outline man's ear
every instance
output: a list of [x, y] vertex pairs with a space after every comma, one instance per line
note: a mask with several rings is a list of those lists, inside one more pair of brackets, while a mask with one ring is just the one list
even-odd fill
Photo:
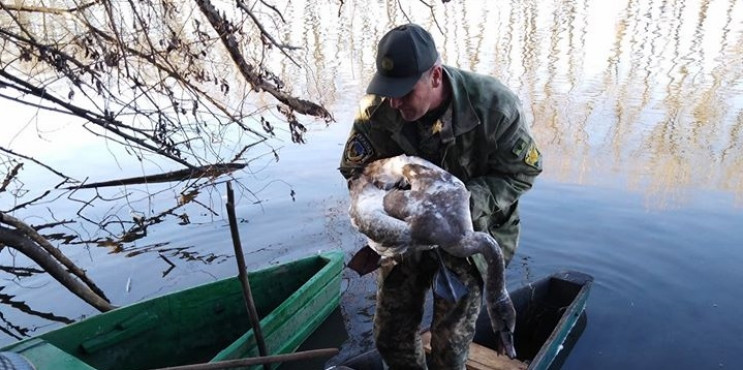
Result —
[[443, 68], [441, 65], [437, 65], [433, 67], [432, 74], [432, 87], [436, 88], [441, 86], [443, 83]]

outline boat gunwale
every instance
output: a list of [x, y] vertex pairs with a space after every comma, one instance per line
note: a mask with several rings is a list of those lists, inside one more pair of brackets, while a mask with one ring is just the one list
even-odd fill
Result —
[[570, 303], [563, 313], [548, 337], [542, 345], [537, 353], [529, 363], [528, 370], [541, 370], [548, 369], [561, 350], [562, 345], [577, 323], [579, 318], [585, 311], [587, 304], [587, 300], [594, 278], [587, 274], [574, 271], [562, 271], [549, 276], [549, 280], [558, 280], [573, 285], [580, 286], [580, 288], [572, 298]]
[[[343, 253], [338, 251], [333, 251], [319, 254], [316, 256], [325, 260], [325, 265], [320, 269], [308, 280], [292, 292], [292, 294], [285, 298], [283, 302], [272, 310], [265, 316], [260, 319], [261, 328], [265, 337], [268, 337], [274, 332], [280, 328], [282, 324], [279, 316], [295, 314], [303, 308], [297, 303], [308, 304], [315, 300], [316, 297], [311, 295], [310, 287], [317, 285], [320, 280], [326, 280], [318, 290], [325, 291], [329, 285], [340, 282], [340, 276], [343, 266]], [[250, 342], [255, 343], [254, 332], [250, 327], [246, 332], [227, 346], [221, 349], [209, 362], [213, 362], [237, 358], [230, 355], [235, 353], [246, 343]], [[323, 320], [333, 311], [324, 306], [323, 310], [328, 312], [320, 312], [319, 315], [324, 315]], [[333, 308], [339, 303], [340, 298], [338, 293], [338, 297], [330, 301], [331, 304], [335, 301]], [[337, 270], [337, 273], [327, 273], [331, 270]], [[279, 353], [284, 353], [280, 348]]]

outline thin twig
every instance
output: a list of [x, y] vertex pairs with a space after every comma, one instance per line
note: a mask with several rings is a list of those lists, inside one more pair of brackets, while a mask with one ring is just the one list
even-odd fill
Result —
[[13, 151], [4, 147], [0, 147], [0, 151], [31, 161], [41, 166], [50, 171], [58, 176], [68, 180], [75, 180], [65, 175], [55, 170], [51, 167], [31, 157], [20, 154]]
[[247, 6], [242, 0], [238, 0], [237, 3], [238, 8], [239, 8], [246, 12], [253, 22], [258, 28], [263, 36], [267, 38], [273, 45], [277, 46], [286, 57], [290, 60], [298, 67], [300, 66], [286, 51], [285, 49], [298, 49], [297, 47], [293, 47], [282, 44], [275, 40], [271, 34], [264, 28], [262, 24], [259, 20]]
[[403, 14], [403, 15], [408, 22], [411, 23], [412, 21], [405, 11], [402, 6], [402, 4], [400, 0], [397, 0], [397, 3], [400, 10]]
[[285, 19], [284, 19], [283, 15], [274, 5], [266, 3], [264, 0], [260, 0], [261, 3], [265, 6], [271, 9], [278, 15], [282, 22], [286, 23]]
[[37, 197], [26, 202], [19, 204], [8, 210], [5, 212], [13, 212], [19, 209], [25, 208], [25, 207], [38, 201], [44, 198], [49, 194], [50, 194], [51, 190], [46, 190], [46, 191]]

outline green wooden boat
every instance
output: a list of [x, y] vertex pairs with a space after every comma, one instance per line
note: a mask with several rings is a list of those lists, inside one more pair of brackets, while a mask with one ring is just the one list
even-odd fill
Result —
[[[54, 370], [93, 369], [104, 370], [125, 369], [129, 370], [161, 368], [258, 356], [256, 341], [250, 323], [238, 276], [206, 284], [116, 309], [5, 347], [0, 352], [23, 355], [37, 370]], [[344, 264], [342, 251], [331, 251], [249, 273], [250, 285], [260, 321], [261, 328], [269, 356], [294, 352], [339, 304], [341, 274]]]

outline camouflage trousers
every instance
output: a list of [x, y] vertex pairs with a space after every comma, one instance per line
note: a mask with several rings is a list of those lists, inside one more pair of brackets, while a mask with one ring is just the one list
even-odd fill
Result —
[[[435, 251], [430, 250], [405, 255], [397, 260], [397, 264], [393, 266], [389, 264], [381, 267], [378, 277], [377, 305], [374, 320], [374, 335], [376, 347], [391, 370], [415, 369], [427, 369], [420, 333], [421, 322], [427, 293], [432, 286], [433, 278], [439, 266]], [[454, 257], [441, 250], [445, 265], [468, 287], [468, 294], [456, 303], [449, 302], [434, 295], [433, 316], [431, 326], [431, 352], [429, 365], [435, 370], [464, 370], [470, 344], [474, 336], [476, 321], [481, 308], [482, 280], [476, 266], [466, 259]]]

